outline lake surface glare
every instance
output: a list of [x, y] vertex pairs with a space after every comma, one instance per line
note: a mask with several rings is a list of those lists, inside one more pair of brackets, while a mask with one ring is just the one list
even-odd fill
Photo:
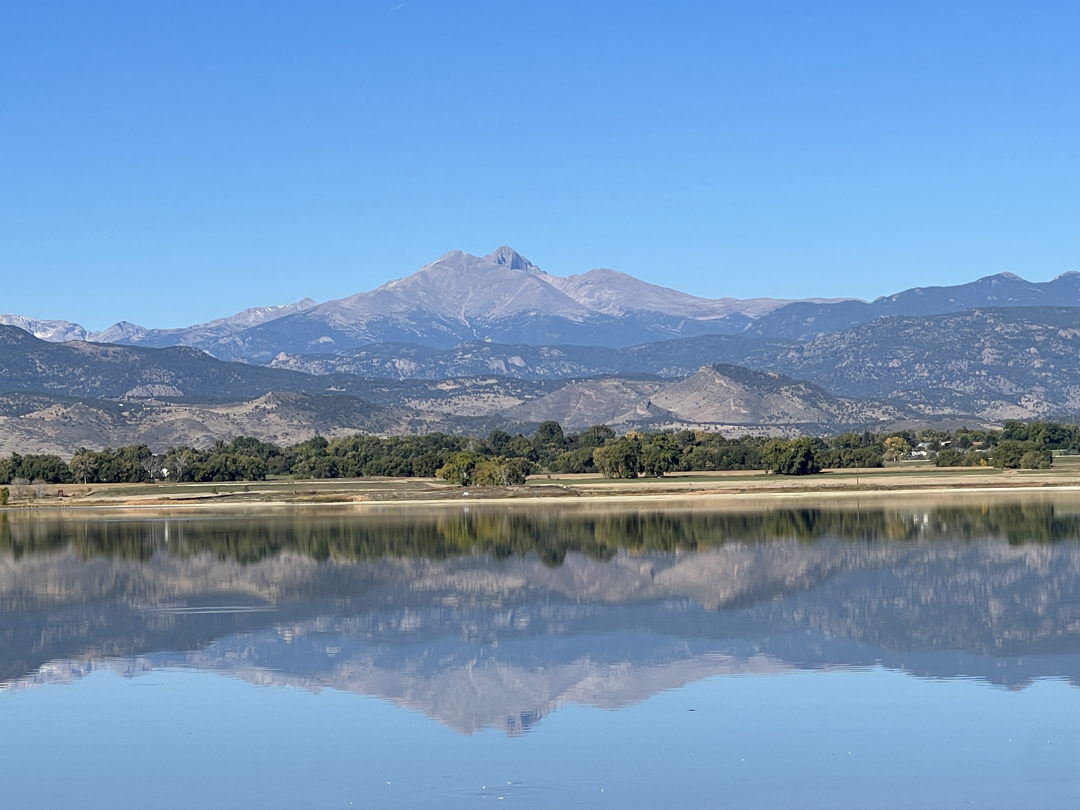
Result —
[[1080, 499], [1063, 496], [989, 497], [951, 505], [939, 502], [729, 509], [598, 507], [274, 511], [265, 515], [0, 513], [0, 808], [462, 808], [478, 806], [656, 808], [1077, 808], [1080, 799]]

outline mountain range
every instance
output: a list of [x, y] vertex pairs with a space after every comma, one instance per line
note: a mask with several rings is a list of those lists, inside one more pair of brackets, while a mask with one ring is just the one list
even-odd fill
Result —
[[1080, 406], [1080, 307], [999, 307], [928, 316], [889, 316], [804, 342], [736, 336], [708, 335], [616, 349], [588, 346], [530, 346], [472, 342], [447, 350], [399, 344], [372, 345], [334, 355], [299, 355], [275, 359], [272, 367], [318, 374], [343, 373], [403, 379], [432, 379], [486, 375], [531, 380], [648, 374], [670, 379], [694, 375], [702, 366], [721, 363], [780, 373], [813, 383], [836, 396], [884, 400], [925, 415], [942, 414], [974, 415], [987, 420], [1046, 418], [1075, 419]]
[[232, 316], [217, 319], [190, 327], [174, 329], [149, 329], [123, 320], [101, 331], [88, 330], [78, 324], [62, 320], [46, 320], [10, 314], [0, 315], [0, 324], [15, 326], [41, 339], [54, 342], [80, 341], [161, 347], [196, 344], [220, 339], [253, 326], [313, 307], [318, 303], [308, 297], [299, 302], [290, 305], [248, 308]]
[[845, 429], [877, 429], [928, 421], [976, 424], [1028, 418], [1075, 419], [1080, 406], [1080, 273], [1036, 284], [1005, 273], [955, 287], [916, 288], [869, 302], [847, 300], [705, 299], [649, 284], [609, 269], [567, 277], [551, 276], [508, 247], [481, 258], [454, 251], [406, 278], [336, 301], [258, 308], [185, 329], [153, 330], [122, 322], [96, 334], [71, 323], [2, 315], [0, 330], [0, 452], [45, 449], [67, 455], [77, 447], [132, 442], [203, 444], [243, 432], [286, 444], [319, 433], [522, 430], [551, 418], [574, 430], [603, 422], [624, 429], [691, 427], [737, 433], [822, 433]]
[[281, 353], [307, 352], [330, 353], [366, 344], [394, 341], [448, 348], [470, 339], [615, 346], [718, 331], [712, 324], [724, 322], [723, 330], [734, 329], [732, 318], [742, 324], [789, 302], [770, 299], [703, 299], [647, 283], [609, 269], [563, 278], [549, 275], [506, 246], [483, 258], [455, 250], [406, 278], [391, 281], [375, 290], [320, 304], [310, 299], [286, 306], [250, 309], [231, 317], [181, 329], [151, 330], [123, 322], [96, 333], [66, 321], [43, 321], [16, 315], [0, 315], [0, 323], [18, 326], [45, 340], [81, 340], [151, 346], [192, 345], [222, 359], [266, 362]]
[[322, 375], [217, 360], [190, 346], [155, 349], [74, 341], [60, 344], [41, 341], [16, 327], [0, 326], [0, 452], [72, 454], [77, 448], [146, 443], [156, 451], [180, 444], [205, 446], [217, 439], [247, 434], [280, 444], [292, 444], [318, 434], [331, 437], [354, 433], [399, 434], [439, 431], [484, 434], [495, 428], [529, 432], [540, 422], [554, 419], [575, 430], [606, 422], [623, 429], [702, 428], [732, 433], [783, 434], [876, 428], [917, 418], [919, 413], [875, 400], [836, 397], [818, 387], [777, 374], [718, 364], [704, 366], [685, 378], [638, 374], [543, 380], [477, 376], [454, 379], [381, 379], [342, 373]]
[[447, 350], [468, 341], [554, 345], [584, 345], [617, 348], [707, 334], [720, 334], [803, 341], [863, 324], [887, 315], [916, 316], [953, 313], [981, 307], [1080, 306], [1080, 273], [1070, 272], [1044, 283], [1029, 282], [1007, 272], [958, 286], [915, 288], [869, 302], [852, 299], [706, 299], [651, 284], [613, 270], [599, 269], [564, 278], [546, 273], [511, 248], [503, 247], [482, 258], [455, 250], [407, 277], [388, 282], [377, 289], [318, 304], [310, 298], [284, 306], [251, 308], [227, 318], [180, 329], [148, 329], [124, 321], [97, 333], [65, 321], [48, 321], [16, 315], [0, 315], [0, 323], [17, 326], [43, 339], [53, 341], [77, 340], [158, 347], [185, 345], [198, 347], [218, 358], [266, 364], [283, 354], [333, 354], [372, 344], [405, 343]]

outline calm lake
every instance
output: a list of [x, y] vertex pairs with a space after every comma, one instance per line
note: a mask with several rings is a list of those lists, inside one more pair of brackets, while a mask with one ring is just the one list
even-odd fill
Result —
[[8, 808], [447, 808], [480, 806], [626, 808], [1077, 808], [1080, 795], [1080, 498], [1036, 496], [1015, 500], [993, 495], [956, 502], [870, 499], [856, 507], [773, 505], [767, 508], [484, 507], [370, 511], [280, 510], [261, 515], [0, 512], [0, 806]]

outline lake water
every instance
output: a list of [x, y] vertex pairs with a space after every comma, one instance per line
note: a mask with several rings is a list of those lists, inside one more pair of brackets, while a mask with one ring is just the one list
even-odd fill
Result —
[[871, 500], [853, 509], [807, 506], [734, 510], [554, 507], [536, 510], [483, 507], [374, 512], [278, 511], [263, 516], [0, 513], [0, 808], [449, 808], [477, 806], [627, 808], [1077, 808], [1080, 797], [1080, 499], [997, 499], [950, 504]]

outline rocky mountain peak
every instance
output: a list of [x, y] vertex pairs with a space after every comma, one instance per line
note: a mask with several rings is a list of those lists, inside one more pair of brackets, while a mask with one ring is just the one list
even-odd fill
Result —
[[119, 321], [101, 332], [91, 333], [87, 335], [88, 339], [94, 342], [113, 343], [118, 343], [138, 337], [148, 332], [147, 328], [125, 321]]
[[541, 273], [542, 271], [527, 259], [508, 246], [502, 246], [492, 253], [484, 257], [484, 259], [506, 267], [512, 270], [520, 270], [533, 273]]

